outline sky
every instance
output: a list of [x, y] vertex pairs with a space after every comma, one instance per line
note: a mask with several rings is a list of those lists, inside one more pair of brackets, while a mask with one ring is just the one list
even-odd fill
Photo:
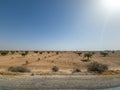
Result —
[[109, 3], [102, 2], [104, 1], [102, 0], [0, 0], [0, 49], [3, 50], [120, 50], [120, 8], [118, 8], [113, 10], [113, 7], [110, 7], [106, 8], [107, 4], [109, 5]]

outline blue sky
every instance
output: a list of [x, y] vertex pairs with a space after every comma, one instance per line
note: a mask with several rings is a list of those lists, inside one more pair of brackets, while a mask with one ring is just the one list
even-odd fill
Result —
[[120, 40], [119, 42], [120, 36], [120, 9], [115, 12], [108, 10], [104, 7], [102, 2], [100, 1], [102, 0], [0, 0], [0, 49], [19, 50], [107, 50], [105, 49], [114, 50], [120, 49]]

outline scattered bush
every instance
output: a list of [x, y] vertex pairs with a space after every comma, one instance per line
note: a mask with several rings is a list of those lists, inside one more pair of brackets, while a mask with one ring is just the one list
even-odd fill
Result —
[[89, 62], [91, 60], [85, 59], [80, 60], [84, 62]]
[[94, 53], [96, 52], [91, 52], [92, 55], [96, 54]]
[[24, 57], [27, 55], [24, 53], [20, 54]]
[[9, 66], [8, 71], [15, 72], [22, 72], [22, 73], [26, 72], [30, 72], [30, 70], [25, 67], [21, 66], [16, 66], [18, 67], [10, 67]]
[[60, 52], [56, 52], [56, 55], [60, 54], [58, 53]]
[[40, 59], [39, 57], [37, 61], [40, 61]]
[[25, 54], [28, 55], [29, 51], [25, 51]]
[[28, 55], [29, 51], [24, 51], [26, 52], [20, 54], [24, 57], [27, 55]]
[[56, 66], [53, 66], [52, 69], [53, 72], [58, 72], [59, 70], [60, 69]]
[[10, 51], [0, 51], [0, 53], [2, 56], [6, 56], [9, 52]]
[[44, 52], [39, 52], [39, 54], [42, 54]]
[[11, 51], [11, 54], [14, 54], [15, 52], [16, 51]]
[[47, 51], [48, 55], [50, 52], [51, 51]]
[[34, 51], [34, 53], [38, 53], [38, 51]]
[[26, 65], [30, 62], [26, 61]]
[[72, 73], [77, 73], [81, 72], [81, 70], [77, 68], [76, 68], [74, 69], [73, 69]]
[[97, 62], [93, 62], [89, 64], [88, 67], [88, 71], [92, 72], [101, 73], [107, 70], [108, 70], [108, 65], [99, 63]]
[[84, 58], [88, 57], [87, 58], [88, 61], [90, 57], [91, 58], [93, 54], [89, 52], [84, 54]]
[[99, 53], [104, 57], [105, 57], [109, 54], [107, 53], [109, 52], [103, 51]]
[[82, 53], [80, 52], [77, 53], [80, 57]]
[[34, 73], [31, 73], [31, 76], [34, 76]]
[[113, 55], [115, 52], [116, 51], [112, 51]]
[[48, 57], [44, 56], [45, 59]]

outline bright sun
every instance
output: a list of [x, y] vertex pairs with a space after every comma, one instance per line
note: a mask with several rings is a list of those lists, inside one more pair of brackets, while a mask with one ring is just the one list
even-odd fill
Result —
[[110, 11], [116, 11], [120, 10], [120, 0], [103, 0], [103, 4], [107, 10], [108, 9]]

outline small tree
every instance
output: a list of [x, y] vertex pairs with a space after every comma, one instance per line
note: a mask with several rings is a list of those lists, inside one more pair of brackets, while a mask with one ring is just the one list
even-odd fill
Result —
[[108, 54], [108, 52], [103, 51], [99, 53], [104, 57], [106, 57]]
[[80, 57], [82, 53], [80, 52], [77, 53]]
[[24, 53], [20, 54], [24, 57], [27, 55]]
[[39, 54], [42, 54], [44, 52], [39, 52]]
[[93, 54], [89, 52], [90, 53], [85, 53], [84, 56], [84, 58], [88, 57], [87, 58], [88, 61], [90, 57], [91, 59]]
[[15, 52], [16, 51], [11, 51], [12, 56]]
[[115, 52], [116, 51], [112, 51], [113, 55]]
[[38, 53], [38, 51], [34, 51], [34, 53]]
[[57, 51], [56, 54], [57, 55], [60, 53]]
[[6, 56], [9, 52], [10, 51], [2, 51], [0, 52], [2, 56]]
[[50, 52], [51, 51], [47, 51], [48, 55]]
[[28, 55], [29, 51], [25, 51], [25, 54]]

